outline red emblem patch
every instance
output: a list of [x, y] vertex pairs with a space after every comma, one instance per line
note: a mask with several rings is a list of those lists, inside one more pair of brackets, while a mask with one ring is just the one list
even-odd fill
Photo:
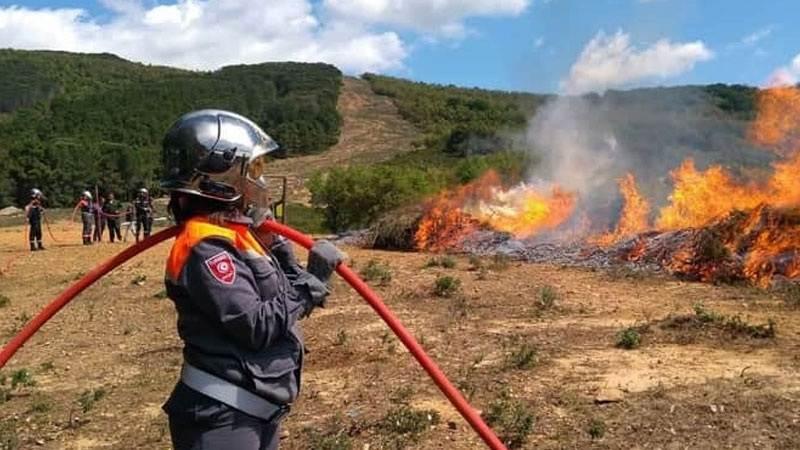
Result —
[[236, 273], [234, 263], [229, 253], [224, 251], [205, 260], [205, 263], [214, 277], [223, 284], [231, 284], [235, 281]]

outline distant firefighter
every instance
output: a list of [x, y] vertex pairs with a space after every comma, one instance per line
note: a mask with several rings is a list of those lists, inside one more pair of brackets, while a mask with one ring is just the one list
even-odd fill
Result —
[[29, 225], [29, 237], [30, 251], [45, 250], [42, 241], [42, 223], [45, 211], [42, 204], [43, 198], [42, 192], [38, 189], [35, 188], [31, 190], [31, 201], [26, 205], [25, 210], [26, 218]]
[[103, 213], [103, 209], [105, 200], [102, 196], [98, 195], [98, 197], [95, 201], [93, 211], [94, 219], [94, 223], [93, 242], [102, 242], [102, 236], [105, 229], [106, 223], [106, 219]]
[[136, 242], [139, 242], [140, 231], [143, 231], [144, 238], [150, 237], [153, 220], [153, 205], [147, 189], [141, 188], [138, 192], [134, 204], [135, 219], [136, 221], [135, 232]]
[[113, 192], [109, 192], [105, 201], [102, 207], [102, 212], [108, 227], [110, 243], [114, 243], [117, 240], [122, 241], [120, 226], [120, 220], [122, 213], [122, 207], [120, 202], [116, 200]]
[[92, 245], [92, 235], [94, 219], [94, 207], [92, 195], [89, 191], [84, 191], [81, 196], [73, 211], [73, 218], [76, 211], [80, 210], [82, 223], [83, 227], [82, 231], [83, 245]]

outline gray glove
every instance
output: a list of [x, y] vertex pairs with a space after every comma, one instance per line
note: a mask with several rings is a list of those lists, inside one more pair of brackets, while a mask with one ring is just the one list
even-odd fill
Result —
[[304, 308], [300, 318], [310, 317], [312, 311], [317, 307], [325, 307], [326, 299], [330, 292], [328, 286], [313, 275], [307, 272], [302, 271], [293, 283], [294, 288], [302, 293]]
[[269, 250], [278, 262], [281, 268], [289, 278], [296, 277], [303, 271], [302, 267], [297, 261], [291, 244], [285, 237], [278, 235], [274, 235], [272, 239], [272, 243]]
[[343, 261], [344, 256], [330, 241], [324, 240], [320, 240], [315, 242], [310, 251], [307, 267], [308, 271], [324, 283], [327, 283], [336, 267]]

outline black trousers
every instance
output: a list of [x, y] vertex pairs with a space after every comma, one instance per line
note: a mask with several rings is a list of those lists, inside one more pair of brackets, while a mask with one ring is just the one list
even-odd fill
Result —
[[94, 215], [90, 212], [82, 212], [81, 216], [82, 220], [83, 229], [82, 230], [83, 244], [91, 244], [92, 240], [92, 232], [94, 220]]
[[174, 450], [278, 450], [280, 433], [280, 421], [268, 422], [251, 416], [231, 408], [192, 390], [179, 382], [170, 398], [164, 406], [164, 410], [168, 413], [170, 432]]
[[39, 243], [41, 246], [42, 236], [42, 226], [41, 221], [31, 221], [29, 228], [29, 241], [31, 246], [33, 247], [35, 243]]
[[102, 241], [102, 234], [104, 233], [106, 222], [105, 217], [99, 214], [95, 214], [95, 226], [93, 236], [93, 241], [97, 242]]
[[110, 242], [115, 242], [115, 238], [122, 241], [120, 226], [119, 222], [117, 218], [107, 218], [107, 226], [108, 226]]
[[152, 223], [153, 221], [151, 216], [141, 216], [137, 215], [136, 220], [135, 233], [137, 243], [139, 240], [140, 232], [142, 231], [145, 238], [149, 237], [151, 233]]

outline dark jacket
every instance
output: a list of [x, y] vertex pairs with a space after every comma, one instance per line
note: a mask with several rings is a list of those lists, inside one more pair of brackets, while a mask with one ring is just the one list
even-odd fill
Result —
[[247, 389], [277, 404], [292, 403], [298, 395], [303, 355], [302, 337], [297, 321], [305, 311], [310, 291], [297, 276], [288, 277], [275, 259], [264, 251], [250, 232], [246, 219], [227, 221], [218, 226], [206, 218], [195, 218], [187, 222], [174, 244], [167, 263], [166, 278], [167, 295], [174, 301], [178, 315], [178, 331], [185, 344], [183, 353], [187, 363]]

